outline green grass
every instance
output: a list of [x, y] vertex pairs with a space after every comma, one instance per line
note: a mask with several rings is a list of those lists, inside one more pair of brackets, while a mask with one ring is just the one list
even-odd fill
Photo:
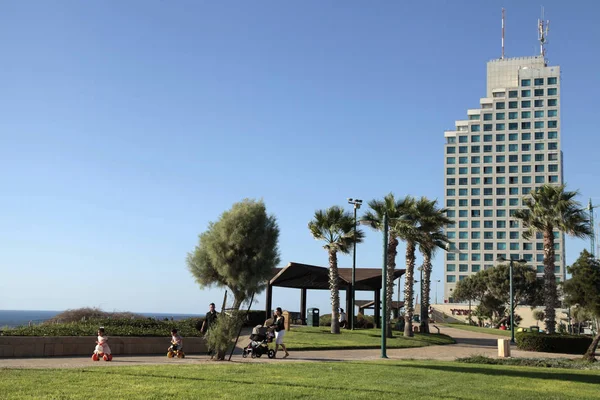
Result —
[[[435, 325], [441, 326], [445, 326], [458, 329], [469, 331], [484, 333], [494, 335], [511, 337], [511, 334], [510, 330], [505, 330], [507, 331], [497, 329], [487, 328], [472, 326], [464, 324], [452, 323], [444, 323]], [[515, 334], [517, 330], [515, 326]]]
[[[360, 349], [379, 348], [381, 344], [381, 329], [363, 329], [354, 331], [342, 329], [340, 335], [335, 335], [330, 333], [330, 327], [294, 327], [286, 333], [284, 341], [286, 345], [295, 350], [314, 350], [337, 349]], [[402, 348], [421, 347], [435, 345], [452, 344], [456, 342], [450, 337], [446, 335], [427, 334], [416, 334], [411, 338], [405, 338], [402, 333], [394, 331], [394, 338], [387, 338], [387, 348]]]
[[303, 363], [298, 362], [258, 363], [220, 363], [197, 365], [175, 365], [119, 367], [115, 366], [78, 369], [30, 370], [0, 369], [0, 391], [2, 399], [165, 399], [266, 398], [287, 399], [308, 398], [347, 399], [381, 398], [400, 399], [473, 399], [489, 398], [534, 399], [597, 399], [600, 380], [600, 372], [489, 365], [461, 364], [454, 362], [414, 361], [373, 362], [325, 362]]

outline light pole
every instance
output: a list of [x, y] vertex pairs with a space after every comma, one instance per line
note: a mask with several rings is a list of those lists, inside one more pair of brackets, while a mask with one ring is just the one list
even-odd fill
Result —
[[510, 317], [511, 339], [510, 341], [512, 345], [515, 343], [514, 324], [514, 310], [513, 303], [514, 299], [513, 286], [513, 262], [516, 261], [520, 263], [524, 263], [528, 261], [523, 259], [515, 260], [512, 259], [508, 260], [503, 257], [498, 257], [496, 261], [503, 262], [509, 261], [509, 270], [510, 292]]
[[387, 275], [387, 263], [388, 241], [388, 217], [386, 212], [383, 217], [384, 232], [383, 245], [383, 252], [382, 275], [382, 293], [381, 297], [383, 314], [382, 316], [381, 331], [381, 358], [388, 358], [386, 352], [387, 326], [387, 304], [386, 297]]
[[349, 198], [348, 201], [349, 204], [353, 204], [354, 208], [354, 236], [353, 255], [351, 293], [350, 292], [351, 298], [351, 310], [347, 310], [349, 315], [350, 323], [350, 329], [354, 331], [354, 327], [355, 299], [355, 280], [356, 258], [356, 242], [357, 220], [357, 210], [362, 206], [362, 200]]
[[438, 283], [442, 282], [440, 281], [442, 280], [435, 280], [436, 285], [436, 289], [435, 304], [438, 304]]

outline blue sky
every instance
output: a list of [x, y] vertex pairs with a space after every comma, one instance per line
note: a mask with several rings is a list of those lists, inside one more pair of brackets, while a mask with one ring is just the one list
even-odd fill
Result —
[[[186, 269], [185, 258], [208, 223], [235, 202], [247, 197], [263, 199], [279, 220], [282, 264], [291, 261], [325, 265], [328, 258], [320, 243], [312, 239], [306, 226], [316, 209], [345, 204], [347, 196], [369, 200], [390, 192], [443, 199], [443, 134], [485, 95], [486, 61], [500, 56], [500, 8], [507, 8], [506, 56], [537, 55], [536, 23], [541, 11], [537, 2], [507, 1], [439, 1], [405, 2], [319, 1], [285, 2], [133, 1], [3, 2], [0, 6], [0, 48], [3, 56], [0, 77], [0, 309], [61, 309], [87, 306], [136, 311], [186, 313], [204, 312], [209, 301], [222, 302], [223, 289], [200, 290]], [[595, 183], [600, 165], [597, 153], [600, 143], [595, 119], [600, 81], [596, 48], [600, 38], [594, 18], [600, 11], [597, 3], [545, 1], [546, 17], [551, 20], [548, 53], [549, 62], [562, 67], [562, 140], [566, 183], [582, 193], [581, 201], [593, 196], [600, 204], [600, 192]], [[356, 252], [359, 267], [381, 266], [381, 234], [367, 231], [367, 240]], [[299, 311], [299, 291], [275, 289], [274, 305]], [[328, 293], [315, 291], [308, 294], [308, 305], [328, 310]], [[567, 261], [572, 262], [588, 242], [568, 240]], [[443, 278], [443, 260], [436, 257], [434, 279]], [[351, 256], [340, 256], [340, 266], [351, 267]], [[265, 307], [262, 294], [255, 308]]]

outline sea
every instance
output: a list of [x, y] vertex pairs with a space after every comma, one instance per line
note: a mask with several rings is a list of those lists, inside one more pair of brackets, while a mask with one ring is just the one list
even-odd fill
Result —
[[[62, 312], [63, 311], [31, 310], [0, 310], [0, 327], [15, 327], [23, 325], [28, 325], [30, 321], [33, 324], [39, 324], [53, 317]], [[192, 318], [203, 317], [205, 314], [187, 314], [165, 313], [148, 313], [141, 312], [135, 313], [146, 317], [150, 317], [158, 319], [162, 319], [167, 318], [177, 320]]]

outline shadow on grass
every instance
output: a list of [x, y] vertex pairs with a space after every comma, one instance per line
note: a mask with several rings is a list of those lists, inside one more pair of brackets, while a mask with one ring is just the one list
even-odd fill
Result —
[[465, 345], [485, 347], [497, 347], [497, 339], [477, 338], [456, 338], [458, 339], [455, 339], [457, 345]]
[[507, 376], [523, 378], [551, 380], [555, 380], [595, 384], [600, 384], [600, 375], [576, 374], [570, 373], [566, 373], [562, 371], [544, 372], [516, 370], [479, 367], [464, 367], [458, 366], [428, 365], [390, 365], [390, 366], [431, 370], [446, 372], [474, 374], [480, 374], [498, 376]]
[[[254, 380], [250, 381], [218, 378], [217, 380], [212, 376], [206, 378], [200, 377], [186, 377], [170, 375], [166, 375], [109, 371], [101, 371], [103, 376], [109, 375], [134, 377], [143, 378], [150, 378], [163, 379], [171, 381], [176, 380], [186, 380], [200, 382], [205, 382], [213, 386], [217, 382], [220, 384], [231, 384], [254, 385], [258, 382]], [[284, 382], [280, 380], [276, 382], [271, 382], [268, 378], [260, 381], [260, 385], [271, 385], [280, 388], [283, 386], [289, 387], [300, 388], [309, 390], [320, 389], [329, 391], [334, 390], [342, 392], [355, 392], [357, 388], [337, 387], [329, 385], [325, 386], [321, 386], [313, 384], [302, 384], [291, 382]], [[387, 395], [397, 395], [397, 390], [384, 390], [373, 388], [368, 388], [369, 393]], [[95, 373], [99, 371], [86, 370], [81, 372]]]

